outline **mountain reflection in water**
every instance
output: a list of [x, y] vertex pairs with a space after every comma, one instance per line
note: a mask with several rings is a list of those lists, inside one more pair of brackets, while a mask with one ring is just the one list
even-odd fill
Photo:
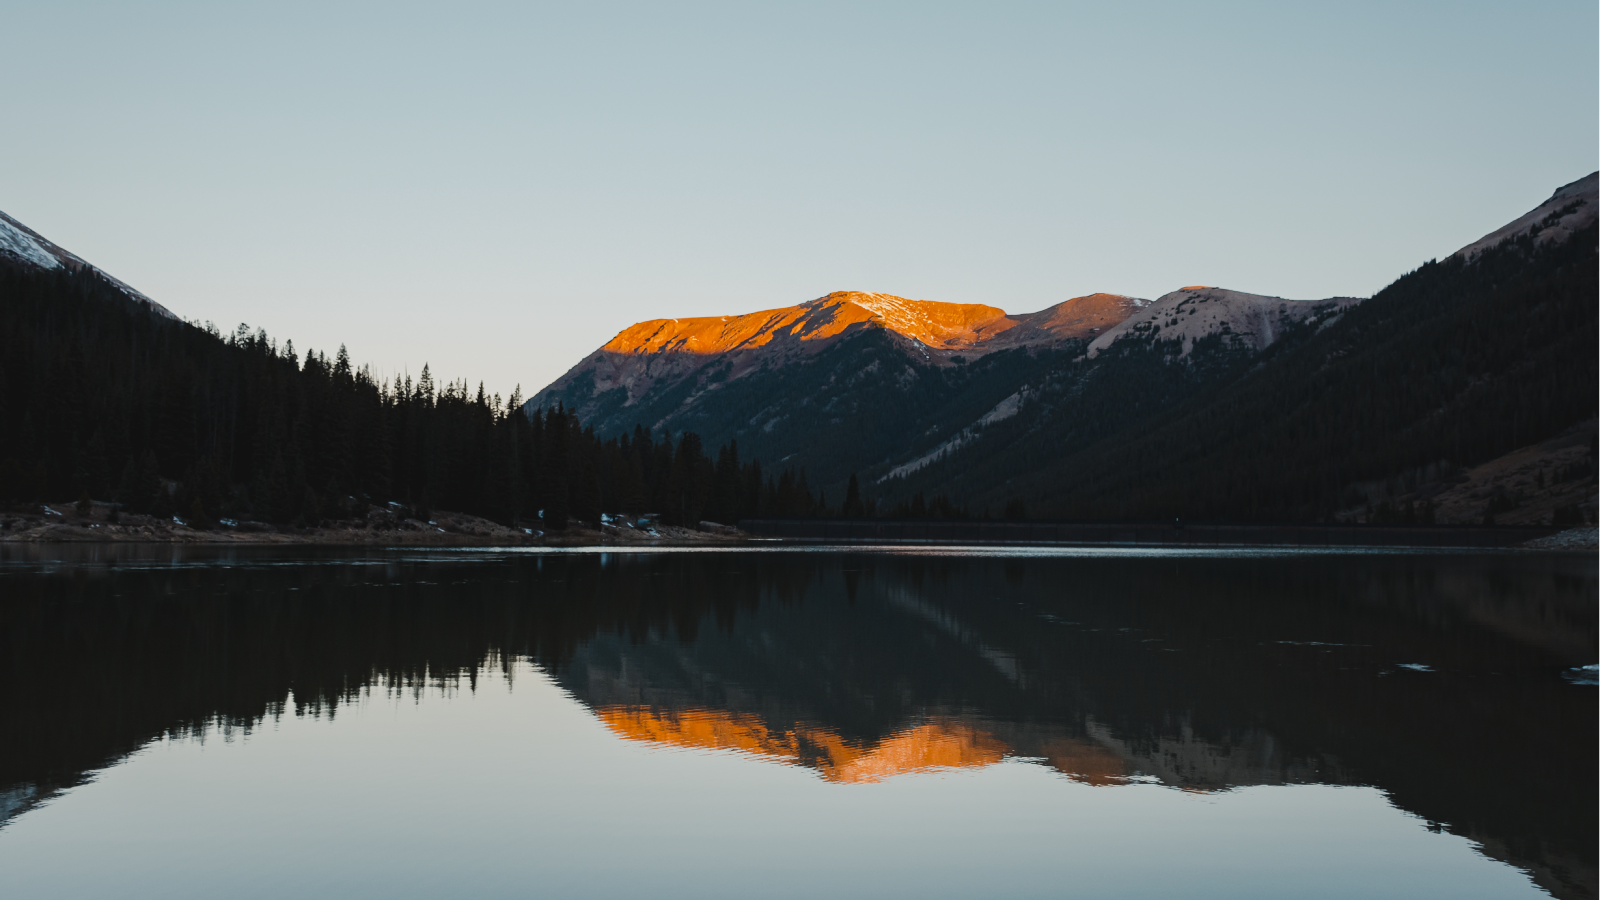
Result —
[[1594, 689], [1564, 680], [1563, 671], [1596, 659], [1596, 561], [1585, 556], [1325, 555], [1178, 557], [972, 556], [944, 553], [304, 553], [83, 548], [9, 549], [0, 570], [0, 717], [0, 817], [15, 817], [157, 738], [251, 729], [280, 714], [329, 716], [369, 692], [472, 688], [486, 671], [530, 659], [618, 737], [665, 748], [727, 751], [810, 769], [829, 783], [873, 783], [904, 774], [1029, 759], [1086, 785], [1158, 783], [1194, 792], [1277, 784], [1372, 785], [1435, 828], [1466, 836], [1558, 897], [1595, 896], [1596, 707]]
[[844, 783], [877, 782], [894, 775], [940, 768], [978, 767], [998, 763], [1010, 755], [1010, 747], [998, 739], [962, 721], [943, 717], [899, 731], [869, 745], [853, 744], [831, 729], [797, 721], [781, 732], [771, 729], [758, 716], [699, 708], [672, 710], [644, 707], [611, 706], [596, 708], [596, 714], [611, 730], [624, 738], [701, 749], [729, 749], [813, 767], [828, 781]]

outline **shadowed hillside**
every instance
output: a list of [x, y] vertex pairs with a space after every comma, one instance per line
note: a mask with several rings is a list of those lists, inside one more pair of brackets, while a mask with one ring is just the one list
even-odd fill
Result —
[[[619, 433], [639, 424], [695, 430], [714, 443], [736, 440], [748, 454], [808, 469], [814, 482], [837, 497], [853, 473], [881, 512], [940, 494], [980, 514], [1097, 520], [1182, 518], [1230, 521], [1422, 521], [1438, 514], [1476, 523], [1518, 507], [1518, 492], [1497, 484], [1477, 505], [1430, 500], [1465, 480], [1462, 471], [1555, 438], [1584, 441], [1600, 399], [1597, 384], [1596, 185], [1593, 174], [1562, 188], [1538, 208], [1443, 261], [1430, 261], [1368, 299], [1343, 297], [1304, 302], [1195, 285], [1147, 302], [1106, 294], [1077, 298], [1031, 315], [866, 294], [837, 294], [789, 309], [718, 319], [660, 320], [633, 327], [536, 396], [535, 405], [559, 401], [582, 412], [600, 434]], [[1576, 474], [1565, 456], [1532, 463], [1552, 471], [1527, 474], [1528, 491], [1556, 476], [1590, 488], [1560, 501], [1566, 525], [1593, 517], [1593, 464]]]

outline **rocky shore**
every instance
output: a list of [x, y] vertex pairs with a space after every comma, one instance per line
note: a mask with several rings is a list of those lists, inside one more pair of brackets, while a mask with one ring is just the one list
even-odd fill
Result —
[[624, 522], [595, 525], [573, 522], [560, 531], [510, 527], [479, 517], [443, 511], [433, 512], [428, 519], [412, 518], [387, 507], [369, 506], [363, 518], [280, 526], [248, 520], [186, 521], [182, 516], [162, 517], [113, 512], [111, 504], [95, 502], [82, 512], [70, 503], [43, 504], [20, 511], [0, 513], [0, 542], [118, 542], [208, 544], [332, 545], [375, 546], [465, 546], [728, 545], [742, 543], [747, 537], [733, 528], [715, 525], [703, 530], [661, 525], [637, 526]]

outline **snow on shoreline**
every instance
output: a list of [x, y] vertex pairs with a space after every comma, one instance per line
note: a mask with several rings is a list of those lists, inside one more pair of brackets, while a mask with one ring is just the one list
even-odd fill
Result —
[[1522, 545], [1530, 549], [1553, 550], [1594, 550], [1600, 547], [1600, 528], [1590, 526], [1569, 529], [1553, 535], [1528, 541]]

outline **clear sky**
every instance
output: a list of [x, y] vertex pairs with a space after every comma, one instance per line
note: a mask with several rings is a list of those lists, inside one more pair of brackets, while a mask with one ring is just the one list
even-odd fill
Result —
[[7, 3], [0, 38], [8, 88], [0, 127], [0, 208], [190, 319], [251, 325], [330, 353], [341, 343], [384, 375], [432, 364], [436, 375], [533, 393], [627, 325], [648, 318], [730, 314], [795, 304], [842, 288], [1030, 311], [1095, 290], [1151, 297], [1194, 283], [1300, 298], [1369, 294], [1426, 259], [1445, 255], [1539, 204], [1558, 186], [1596, 170], [1600, 130], [1596, 2], [934, 4], [606, 4], [81, 3]]

